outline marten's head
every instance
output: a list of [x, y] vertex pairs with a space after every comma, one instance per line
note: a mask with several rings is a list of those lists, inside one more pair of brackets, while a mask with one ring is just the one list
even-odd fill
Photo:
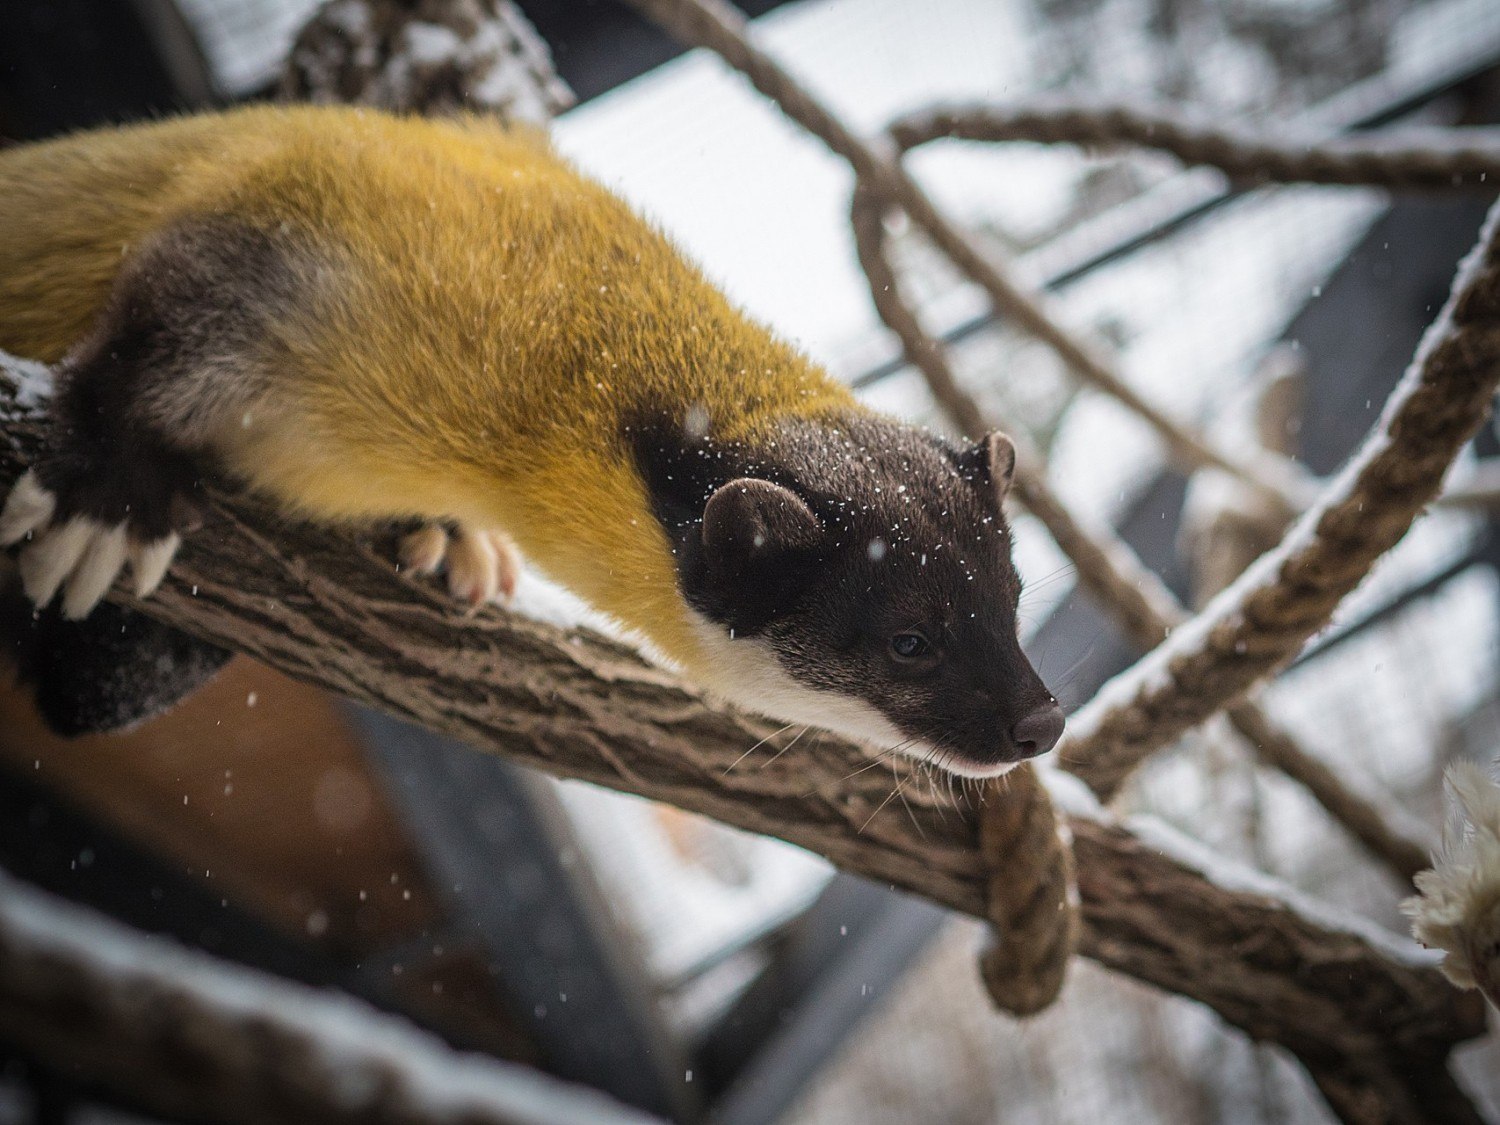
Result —
[[679, 587], [695, 614], [709, 666], [694, 671], [728, 699], [783, 720], [823, 727], [972, 776], [995, 775], [1054, 746], [1063, 731], [1063, 714], [1018, 644], [1016, 612], [1021, 585], [1011, 560], [1010, 530], [1001, 509], [1014, 469], [1014, 446], [995, 433], [972, 448], [956, 449], [931, 434], [875, 415], [851, 414], [830, 421], [786, 423], [767, 439], [735, 444], [650, 427], [635, 434], [634, 444], [657, 510], [676, 550]]

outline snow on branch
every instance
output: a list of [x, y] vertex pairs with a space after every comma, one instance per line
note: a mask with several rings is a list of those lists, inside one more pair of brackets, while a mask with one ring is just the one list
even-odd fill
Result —
[[[854, 872], [980, 918], [986, 917], [988, 867], [979, 853], [978, 814], [950, 802], [916, 775], [870, 770], [867, 752], [832, 735], [776, 756], [775, 725], [718, 707], [626, 647], [585, 630], [566, 631], [492, 606], [470, 618], [436, 586], [397, 573], [391, 551], [337, 530], [293, 524], [252, 499], [209, 492], [203, 497], [204, 527], [188, 539], [163, 588], [142, 602], [117, 589], [114, 599], [190, 634], [261, 660], [291, 675], [541, 770], [660, 800], [800, 845]], [[1118, 824], [1080, 813], [1066, 818], [1075, 849], [1082, 918], [1079, 950], [1102, 964], [1204, 1003], [1255, 1037], [1279, 1043], [1317, 1070], [1370, 1089], [1419, 1081], [1440, 1092], [1452, 1085], [1441, 1062], [1453, 1044], [1483, 1031], [1478, 1011], [1433, 969], [1396, 957], [1358, 934], [1325, 928], [1269, 894], [1216, 887], [1196, 871], [1141, 844]], [[0, 358], [0, 489], [17, 479], [41, 444], [45, 422], [35, 366]], [[767, 753], [741, 761], [745, 751], [766, 739]]]
[[279, 979], [126, 927], [104, 916], [48, 895], [0, 872], [0, 1037], [36, 1057], [65, 1061], [67, 1075], [81, 1075], [153, 1113], [247, 1125], [310, 1121], [372, 1125], [574, 1125], [583, 1121], [625, 1125], [655, 1121], [587, 1088], [570, 1086], [522, 1066], [453, 1051], [436, 1038], [351, 997]]
[[507, 121], [542, 125], [576, 100], [554, 70], [546, 44], [511, 0], [448, 0], [415, 4], [408, 0], [328, 0], [299, 32], [284, 69], [280, 90], [284, 98], [324, 103], [368, 104], [391, 111], [436, 114], [488, 111]]

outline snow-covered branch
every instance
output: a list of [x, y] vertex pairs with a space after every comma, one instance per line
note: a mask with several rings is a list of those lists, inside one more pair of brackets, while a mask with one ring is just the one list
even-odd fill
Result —
[[304, 26], [291, 50], [281, 81], [282, 96], [303, 102], [367, 104], [395, 112], [415, 112], [429, 115], [487, 111], [511, 122], [542, 125], [575, 101], [571, 92], [554, 71], [548, 47], [511, 0], [460, 0], [415, 4], [405, 0], [329, 0]]
[[155, 1114], [244, 1125], [284, 1125], [290, 1121], [380, 1125], [573, 1125], [585, 1121], [609, 1125], [643, 1125], [651, 1119], [593, 1091], [564, 1084], [523, 1066], [455, 1052], [434, 1037], [348, 996], [285, 981], [130, 929], [90, 910], [53, 898], [0, 872], [0, 1038]]

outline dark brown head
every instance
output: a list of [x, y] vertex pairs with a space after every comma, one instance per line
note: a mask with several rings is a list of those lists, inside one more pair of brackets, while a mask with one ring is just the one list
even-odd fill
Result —
[[998, 433], [965, 450], [889, 419], [860, 415], [823, 425], [801, 422], [778, 433], [774, 446], [728, 449], [705, 442], [665, 474], [647, 475], [658, 500], [669, 488], [680, 495], [679, 522], [665, 520], [677, 549], [680, 587], [699, 616], [725, 674], [708, 676], [723, 694], [771, 715], [834, 729], [969, 775], [993, 774], [1052, 748], [1062, 733], [1063, 714], [1018, 645], [1016, 614], [1021, 585], [1012, 564], [1010, 534], [1001, 508], [1015, 467], [1013, 445]]

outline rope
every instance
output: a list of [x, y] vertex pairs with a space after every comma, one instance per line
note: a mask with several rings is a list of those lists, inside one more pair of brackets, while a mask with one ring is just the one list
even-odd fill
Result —
[[1045, 104], [1009, 108], [986, 105], [936, 107], [901, 117], [888, 128], [893, 141], [902, 152], [941, 138], [988, 142], [1027, 142], [1107, 147], [1130, 145], [1169, 152], [1185, 165], [1212, 165], [1242, 183], [1298, 182], [1334, 185], [1376, 185], [1403, 190], [1500, 189], [1500, 129], [1423, 130], [1407, 135], [1342, 138], [1315, 137], [1289, 144], [1248, 131], [1207, 125], [1166, 111], [1070, 104]]
[[1263, 557], [1193, 620], [1147, 658], [1115, 679], [1073, 718], [1059, 756], [1099, 794], [1109, 797], [1143, 758], [1242, 696], [1254, 683], [1282, 668], [1329, 618], [1339, 601], [1359, 582], [1377, 557], [1395, 544], [1438, 491], [1448, 467], [1487, 415], [1500, 377], [1500, 260], [1495, 247], [1500, 207], [1492, 209], [1479, 244], [1459, 269], [1451, 298], [1426, 335], [1411, 366], [1387, 405], [1382, 423], [1324, 498], [1295, 525], [1277, 549]]
[[[1012, 434], [1018, 452], [1012, 493], [1042, 524], [1073, 564], [1079, 581], [1115, 619], [1138, 647], [1150, 651], [1189, 616], [1159, 577], [1108, 526], [1085, 526], [1049, 487], [1040, 455], [1021, 434]], [[1242, 702], [1229, 710], [1230, 722], [1262, 760], [1304, 786], [1325, 810], [1392, 871], [1407, 881], [1428, 865], [1424, 830], [1403, 811], [1372, 792], [1361, 792], [1304, 749], [1258, 705]], [[974, 398], [961, 387], [948, 364], [942, 344], [924, 331], [900, 289], [899, 281], [885, 251], [886, 237], [880, 200], [857, 184], [850, 213], [858, 259], [867, 276], [873, 302], [882, 321], [898, 335], [907, 359], [922, 373], [936, 401], [959, 431], [973, 438], [994, 428]]]
[[[1019, 1016], [1030, 1015], [1048, 1006], [1060, 992], [1067, 962], [1076, 943], [1077, 927], [1071, 848], [1062, 840], [1052, 806], [1030, 766], [1023, 766], [987, 786], [980, 816], [980, 852], [987, 878], [987, 905], [992, 944], [980, 957], [981, 976], [996, 1006]], [[902, 299], [894, 271], [884, 252], [883, 206], [865, 187], [858, 186], [851, 214], [857, 250], [881, 318], [900, 335], [908, 357], [923, 373], [934, 396], [962, 433], [976, 438], [991, 429], [976, 401], [959, 386], [938, 344], [922, 330], [913, 311]], [[1023, 493], [1035, 492], [1039, 478], [1033, 453], [1018, 446], [1014, 488]]]
[[995, 1005], [1019, 1018], [1034, 1014], [1051, 1005], [1061, 991], [1069, 961], [1077, 945], [1080, 923], [1071, 841], [1033, 767], [1024, 764], [987, 785], [979, 816], [980, 857], [988, 876], [986, 887], [990, 940], [980, 959], [981, 977]]
[[685, 43], [714, 50], [792, 119], [821, 139], [852, 166], [858, 179], [878, 195], [901, 207], [963, 273], [986, 292], [997, 314], [1052, 348], [1080, 380], [1124, 404], [1155, 431], [1179, 466], [1189, 470], [1213, 466], [1233, 476], [1289, 514], [1300, 509], [1301, 470], [1287, 459], [1264, 456], [1243, 460], [1211, 445], [1140, 396], [1108, 362], [1055, 320], [1038, 294], [1025, 291], [989, 257], [979, 252], [960, 228], [944, 216], [897, 159], [898, 154], [888, 138], [862, 138], [849, 129], [766, 54], [747, 40], [744, 18], [723, 0], [629, 0], [630, 4]]

